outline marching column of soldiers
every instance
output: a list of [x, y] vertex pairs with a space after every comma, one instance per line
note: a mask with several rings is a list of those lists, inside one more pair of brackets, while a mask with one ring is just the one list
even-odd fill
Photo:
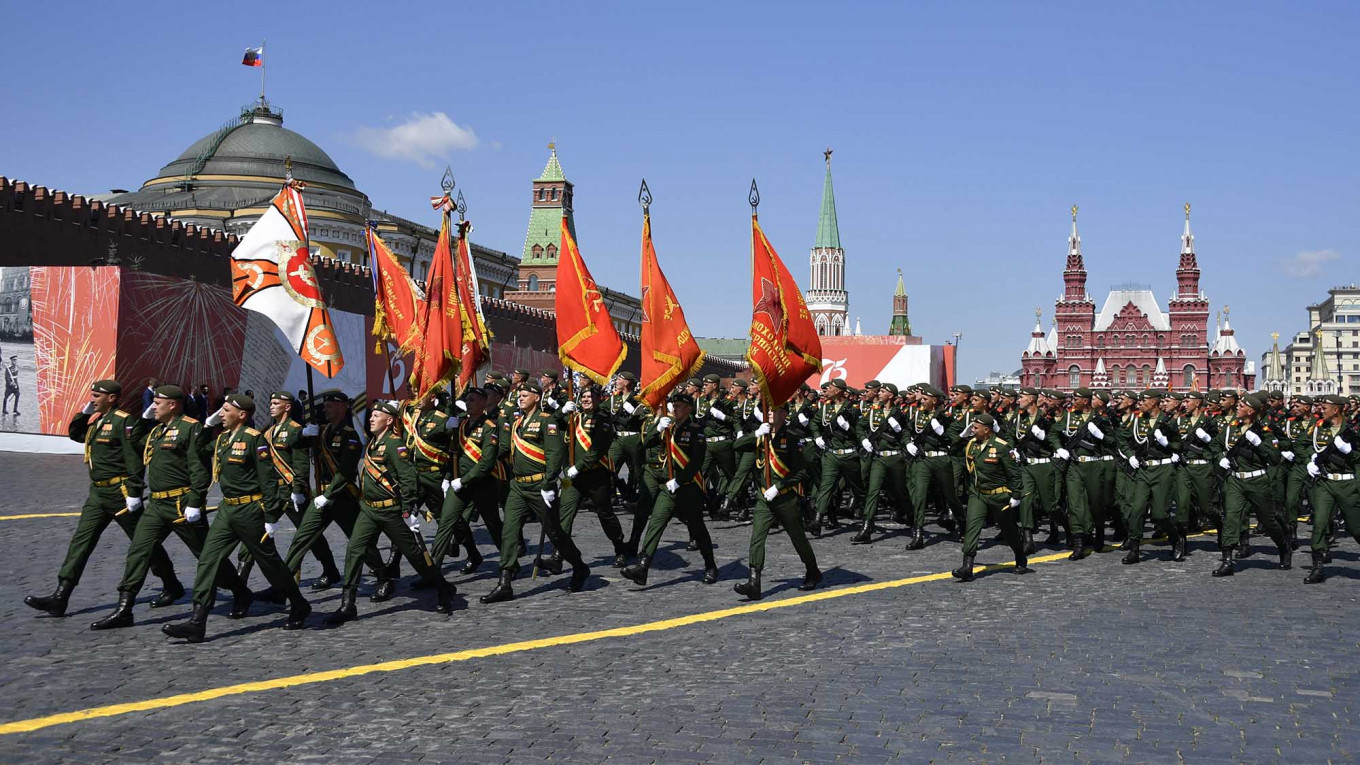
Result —
[[[163, 546], [173, 533], [198, 559], [188, 620], [162, 626], [168, 636], [201, 643], [219, 587], [233, 594], [230, 619], [246, 618], [256, 600], [290, 605], [284, 629], [302, 629], [312, 609], [299, 586], [302, 563], [309, 554], [322, 566], [311, 591], [341, 587], [340, 607], [325, 620], [335, 626], [358, 617], [356, 602], [365, 567], [377, 578], [370, 600], [384, 601], [395, 594], [403, 556], [421, 577], [411, 589], [433, 589], [438, 613], [451, 613], [456, 589], [444, 576], [445, 559], [462, 557], [459, 574], [474, 575], [485, 561], [473, 528], [480, 522], [499, 554], [499, 581], [479, 600], [486, 605], [510, 600], [530, 546], [525, 523], [539, 525], [533, 577], [559, 575], [570, 565], [569, 592], [584, 590], [591, 572], [573, 537], [590, 532], [576, 521], [585, 509], [594, 513], [622, 576], [644, 587], [665, 528], [674, 517], [684, 524], [708, 585], [721, 579], [707, 522], [750, 521], [749, 577], [732, 588], [747, 600], [761, 599], [768, 535], [781, 528], [806, 569], [799, 590], [819, 587], [823, 577], [809, 535], [820, 538], [852, 520], [854, 545], [881, 544], [891, 536], [883, 517], [903, 527], [908, 552], [955, 539], [963, 556], [954, 578], [972, 582], [983, 529], [994, 526], [1022, 575], [1040, 545], [1068, 549], [1073, 562], [1120, 548], [1124, 565], [1142, 563], [1148, 520], [1176, 563], [1187, 558], [1190, 539], [1211, 532], [1220, 557], [1212, 576], [1231, 576], [1253, 552], [1252, 528], [1272, 542], [1280, 569], [1290, 569], [1303, 513], [1311, 525], [1309, 585], [1323, 582], [1339, 534], [1360, 538], [1360, 398], [1306, 396], [1222, 391], [991, 389], [869, 382], [859, 391], [839, 379], [799, 390], [790, 402], [766, 412], [748, 382], [709, 376], [684, 382], [656, 412], [638, 397], [636, 376], [623, 372], [606, 392], [587, 380], [559, 382], [559, 372], [517, 370], [508, 378], [496, 372], [456, 397], [437, 393], [418, 404], [380, 401], [370, 407], [366, 439], [353, 426], [350, 398], [338, 390], [320, 393], [316, 410], [279, 391], [269, 397], [270, 424], [262, 431], [251, 427], [257, 402], [235, 394], [202, 423], [184, 414], [185, 392], [173, 384], [156, 388], [152, 404], [139, 414], [119, 410], [122, 387], [112, 379], [93, 382], [88, 403], [71, 418], [68, 437], [83, 444], [90, 490], [51, 595], [26, 597], [27, 606], [62, 617], [105, 528], [114, 522], [131, 538], [114, 610], [90, 626], [97, 631], [132, 626], [136, 597], [150, 573], [162, 583], [149, 607], [164, 610], [188, 594]], [[340, 568], [323, 532], [333, 521], [349, 539]], [[296, 528], [282, 556], [273, 540], [284, 515]], [[270, 587], [253, 593], [246, 582], [257, 567]], [[421, 523], [436, 524], [432, 545], [427, 545]], [[216, 507], [206, 504], [214, 484], [222, 495]], [[389, 539], [389, 559], [377, 550], [380, 536]]]

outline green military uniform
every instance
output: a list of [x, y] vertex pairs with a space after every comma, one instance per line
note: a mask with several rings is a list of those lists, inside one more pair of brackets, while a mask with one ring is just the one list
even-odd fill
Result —
[[[949, 452], [950, 445], [947, 434], [948, 417], [942, 409], [917, 406], [904, 424], [903, 440], [907, 453], [912, 457], [907, 467], [910, 476], [908, 492], [911, 498], [913, 537], [907, 549], [920, 549], [924, 547], [924, 529], [926, 508], [929, 500], [934, 497], [943, 516], [946, 512], [955, 515], [961, 522], [963, 513], [952, 490], [953, 476]], [[943, 395], [936, 390], [928, 389], [927, 394]]]
[[498, 508], [500, 476], [504, 475], [499, 461], [501, 448], [500, 426], [495, 414], [484, 413], [478, 417], [464, 417], [459, 423], [453, 440], [449, 489], [445, 492], [432, 554], [436, 567], [440, 566], [452, 547], [462, 544], [469, 556], [462, 573], [472, 574], [483, 560], [476, 546], [470, 524], [479, 514], [491, 538], [499, 545], [503, 530]]
[[[1228, 472], [1224, 484], [1224, 540], [1222, 565], [1214, 572], [1215, 576], [1231, 575], [1234, 548], [1241, 544], [1242, 535], [1248, 524], [1248, 513], [1255, 512], [1259, 527], [1277, 544], [1282, 568], [1290, 568], [1292, 551], [1278, 522], [1274, 509], [1274, 495], [1267, 469], [1281, 460], [1276, 435], [1267, 424], [1243, 422], [1233, 418], [1225, 424], [1220, 436], [1213, 441], [1221, 456], [1219, 464]], [[1247, 396], [1246, 400], [1259, 404], [1253, 407], [1260, 413], [1265, 400]], [[1240, 551], [1236, 557], [1245, 557]]]
[[[131, 540], [141, 515], [130, 508], [140, 509], [143, 490], [141, 452], [140, 446], [153, 421], [131, 416], [115, 408], [102, 412], [94, 411], [92, 403], [73, 417], [67, 429], [70, 439], [84, 444], [84, 459], [90, 483], [88, 494], [58, 574], [58, 588], [51, 597], [26, 597], [25, 602], [32, 607], [57, 616], [64, 615], [70, 593], [78, 584], [103, 532], [110, 522], [115, 522]], [[172, 564], [162, 545], [156, 545], [151, 552], [150, 571], [163, 581], [164, 591], [161, 600], [172, 602], [184, 593], [175, 575]], [[92, 391], [110, 395], [121, 394], [121, 386], [113, 380], [99, 380], [92, 385]]]
[[1218, 531], [1219, 543], [1222, 543], [1223, 526], [1217, 493], [1220, 480], [1212, 436], [1218, 430], [1210, 415], [1198, 412], [1193, 416], [1176, 417], [1175, 424], [1182, 443], [1176, 489], [1176, 521], [1182, 536], [1193, 530], [1192, 515], [1211, 522]]
[[[716, 503], [719, 498], [726, 496], [728, 488], [735, 473], [736, 465], [733, 441], [736, 425], [733, 406], [720, 393], [711, 398], [700, 396], [696, 399], [694, 420], [701, 426], [706, 445], [704, 449], [701, 470], [702, 479], [706, 482], [712, 493], [708, 495], [715, 506], [710, 508], [710, 512], [716, 512]], [[716, 376], [707, 376], [705, 381], [716, 381]]]
[[[822, 452], [822, 463], [815, 501], [816, 518], [813, 528], [814, 534], [819, 533], [823, 523], [835, 524], [837, 497], [840, 481], [844, 481], [856, 499], [864, 497], [861, 468], [858, 455], [861, 450], [857, 433], [859, 410], [854, 403], [841, 399], [833, 404], [828, 402], [821, 403], [813, 420], [813, 441]], [[831, 382], [837, 387], [845, 387], [842, 379]]]
[[882, 492], [888, 493], [899, 513], [912, 504], [907, 492], [905, 461], [902, 443], [904, 425], [901, 421], [903, 416], [891, 401], [885, 402], [878, 401], [872, 404], [860, 421], [860, 428], [863, 435], [861, 446], [871, 459], [866, 490], [864, 516], [859, 534], [852, 541], [853, 545], [870, 543]]
[[[999, 528], [1000, 538], [1014, 552], [1017, 571], [1024, 571], [1027, 564], [1018, 516], [1019, 497], [1015, 497], [1016, 485], [1022, 481], [1020, 468], [1012, 455], [1013, 445], [993, 435], [985, 439], [971, 438], [965, 446], [965, 467], [968, 473], [969, 496], [962, 547], [963, 565], [952, 573], [955, 577], [968, 582], [973, 578], [973, 567], [982, 529], [989, 515], [995, 516]], [[986, 424], [995, 420], [989, 415], [979, 415], [976, 419]]]
[[[1087, 555], [1087, 538], [1091, 539], [1093, 550], [1103, 550], [1105, 525], [1110, 508], [1107, 503], [1107, 478], [1106, 463], [1112, 461], [1103, 443], [1105, 433], [1112, 428], [1106, 418], [1088, 409], [1081, 413], [1069, 411], [1053, 425], [1058, 432], [1069, 463], [1063, 476], [1066, 484], [1069, 520], [1074, 546], [1070, 559], [1081, 560]], [[1090, 390], [1078, 389], [1076, 396], [1091, 395]]]
[[822, 578], [814, 552], [805, 534], [799, 500], [802, 489], [804, 465], [798, 430], [785, 425], [774, 431], [767, 425], [758, 426], [755, 431], [738, 439], [738, 447], [750, 446], [756, 457], [759, 486], [754, 510], [748, 562], [751, 573], [748, 583], [735, 585], [733, 590], [753, 600], [761, 598], [760, 573], [764, 569], [767, 537], [772, 524], [777, 520], [785, 530], [806, 571], [801, 590], [812, 590]]
[[[616, 558], [615, 565], [621, 567], [627, 554], [622, 528], [612, 508], [614, 465], [608, 458], [615, 436], [614, 429], [609, 417], [596, 407], [590, 411], [578, 410], [569, 415], [566, 451], [566, 477], [561, 494], [561, 522], [564, 533], [568, 536], [573, 534], [574, 521], [582, 505], [586, 502], [592, 506], [606, 536], [612, 544]], [[555, 559], [561, 558], [555, 549]]]
[[802, 448], [804, 463], [804, 505], [807, 497], [816, 495], [821, 468], [821, 452], [813, 440], [813, 423], [817, 415], [817, 408], [814, 401], [809, 398], [789, 404], [789, 426], [796, 429]]
[[966, 506], [967, 498], [967, 472], [964, 459], [964, 449], [971, 436], [970, 431], [972, 423], [977, 413], [973, 409], [970, 402], [947, 410], [950, 417], [946, 430], [946, 440], [949, 445], [950, 467], [953, 480], [952, 489], [955, 504]]
[[[1173, 420], [1158, 408], [1149, 413], [1139, 412], [1133, 416], [1127, 429], [1123, 449], [1129, 456], [1127, 462], [1135, 471], [1129, 482], [1126, 521], [1128, 532], [1128, 552], [1122, 562], [1131, 564], [1140, 561], [1141, 538], [1146, 517], [1150, 514], [1156, 527], [1169, 538], [1173, 546], [1173, 560], [1181, 560], [1184, 556], [1184, 540], [1169, 513], [1175, 485], [1175, 458], [1181, 447], [1179, 432]], [[1140, 400], [1160, 399], [1161, 393], [1148, 390], [1140, 396]]]
[[1291, 542], [1297, 538], [1298, 520], [1303, 511], [1303, 499], [1309, 479], [1306, 460], [1310, 456], [1311, 432], [1317, 420], [1309, 414], [1280, 418], [1277, 431], [1283, 459], [1279, 467], [1282, 474], [1283, 485], [1279, 496], [1280, 520]]
[[608, 399], [606, 407], [613, 420], [615, 435], [608, 455], [616, 474], [627, 466], [629, 494], [634, 503], [632, 522], [625, 552], [630, 556], [636, 555], [653, 501], [643, 480], [645, 468], [645, 455], [643, 447], [642, 434], [651, 413], [651, 408], [633, 394], [614, 394]]
[[736, 422], [737, 440], [733, 442], [735, 466], [733, 477], [728, 486], [725, 495], [730, 507], [735, 505], [742, 491], [748, 488], [755, 475], [755, 465], [757, 458], [754, 442], [747, 441], [742, 436], [755, 431], [763, 421], [763, 415], [758, 404], [757, 396], [748, 396], [733, 402], [732, 416]]
[[1040, 408], [1032, 412], [1016, 409], [1008, 425], [1008, 435], [1020, 457], [1023, 492], [1020, 519], [1022, 534], [1028, 541], [1041, 514], [1051, 518], [1060, 517], [1061, 474], [1054, 462], [1054, 456], [1061, 443], [1053, 423]]
[[444, 497], [442, 485], [449, 473], [451, 430], [447, 427], [451, 414], [436, 407], [428, 409], [407, 409], [403, 418], [407, 435], [407, 444], [417, 475], [416, 504], [432, 514], [442, 508]]
[[[1312, 482], [1309, 491], [1313, 525], [1311, 541], [1313, 568], [1305, 583], [1319, 583], [1325, 579], [1323, 565], [1329, 560], [1329, 543], [1334, 514], [1339, 511], [1345, 518], [1347, 531], [1360, 542], [1360, 475], [1360, 449], [1354, 448], [1360, 442], [1355, 425], [1348, 423], [1343, 413], [1335, 419], [1325, 418], [1315, 422], [1308, 430], [1304, 447], [1296, 453], [1296, 461], [1303, 462]], [[1329, 395], [1320, 398], [1321, 403], [1344, 407], [1345, 398]]]

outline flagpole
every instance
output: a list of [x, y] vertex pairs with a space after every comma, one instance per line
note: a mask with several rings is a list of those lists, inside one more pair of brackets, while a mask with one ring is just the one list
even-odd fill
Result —
[[[314, 382], [312, 365], [304, 360], [304, 365], [306, 372], [307, 394], [308, 400], [306, 406], [310, 416], [315, 414]], [[312, 478], [319, 483], [319, 456], [312, 444], [308, 446], [309, 461], [312, 465]], [[285, 166], [285, 188], [293, 188], [293, 183], [291, 155], [287, 155], [284, 162]], [[309, 261], [311, 256], [310, 247], [310, 233], [308, 228], [304, 233], [304, 246]], [[315, 485], [312, 490], [316, 493]]]
[[[751, 256], [750, 260], [751, 266], [752, 280], [754, 280], [754, 234], [755, 224], [758, 219], [758, 206], [760, 202], [760, 197], [755, 177], [753, 177], [748, 196], [748, 202], [751, 208], [751, 215], [753, 223]], [[763, 405], [762, 410], [772, 422], [772, 399], [768, 396], [767, 385], [759, 385], [759, 396]], [[750, 331], [748, 329], [748, 345], [751, 340]]]
[[266, 41], [262, 39], [260, 58], [261, 66], [261, 79], [260, 102], [262, 107], [266, 104], [265, 93], [265, 76], [267, 65], [267, 61], [265, 58], [265, 47]]
[[[377, 257], [372, 246], [372, 240], [375, 235], [372, 231], [372, 222], [366, 221], [366, 225], [370, 229], [366, 234], [370, 267], [374, 289], [375, 299], [379, 297], [379, 288], [377, 270]], [[387, 376], [390, 390], [394, 400], [398, 398], [398, 388], [394, 374], [389, 339], [383, 336], [379, 341], [384, 351], [387, 369]], [[414, 264], [414, 255], [412, 260]]]

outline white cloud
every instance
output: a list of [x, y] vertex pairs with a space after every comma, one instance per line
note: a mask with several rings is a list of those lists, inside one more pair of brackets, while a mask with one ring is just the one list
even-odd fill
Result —
[[1295, 277], [1313, 277], [1321, 275], [1325, 263], [1340, 259], [1340, 253], [1333, 249], [1315, 250], [1301, 251], [1290, 257], [1281, 259], [1280, 264], [1289, 275]]
[[380, 157], [412, 162], [424, 168], [434, 167], [437, 160], [447, 159], [452, 151], [474, 149], [479, 141], [473, 129], [455, 124], [445, 112], [423, 113], [416, 112], [410, 115], [405, 121], [390, 127], [361, 127], [355, 133], [354, 140], [362, 148]]

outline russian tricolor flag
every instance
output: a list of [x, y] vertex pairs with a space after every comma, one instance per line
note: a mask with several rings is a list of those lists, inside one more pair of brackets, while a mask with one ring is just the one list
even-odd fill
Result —
[[263, 62], [264, 46], [256, 48], [246, 48], [242, 64], [246, 66], [259, 67], [263, 67]]

